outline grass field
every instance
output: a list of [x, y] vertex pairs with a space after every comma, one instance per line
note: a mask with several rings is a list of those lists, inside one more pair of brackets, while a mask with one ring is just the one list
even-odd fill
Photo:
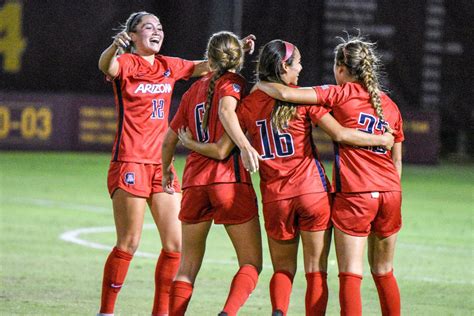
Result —
[[[98, 311], [103, 264], [115, 239], [111, 206], [106, 187], [106, 178], [109, 154], [47, 153], [0, 152], [0, 315], [94, 315]], [[433, 167], [404, 166], [403, 187], [404, 191], [403, 212], [404, 226], [400, 234], [396, 254], [395, 271], [401, 291], [403, 315], [474, 315], [474, 246], [473, 225], [474, 165], [443, 165]], [[235, 254], [222, 226], [214, 226], [209, 237], [205, 261], [197, 280], [193, 297], [187, 315], [216, 315], [223, 305], [231, 279], [237, 268]], [[115, 315], [150, 315], [153, 293], [153, 279], [155, 259], [160, 248], [160, 241], [152, 223], [151, 216], [147, 215], [146, 224], [139, 251], [131, 265], [125, 285], [120, 294]], [[264, 247], [264, 267], [257, 287], [239, 315], [271, 315], [268, 286], [272, 272], [267, 247]], [[304, 315], [305, 280], [301, 260], [295, 281], [288, 315]], [[364, 315], [379, 315], [378, 297], [367, 267], [362, 287]], [[334, 251], [332, 247], [328, 279], [330, 292], [328, 315], [338, 315], [338, 282]], [[60, 238], [65, 235], [83, 244], [71, 243]], [[182, 171], [183, 159], [178, 159], [178, 170]], [[254, 184], [258, 186], [258, 180], [256, 176]]]

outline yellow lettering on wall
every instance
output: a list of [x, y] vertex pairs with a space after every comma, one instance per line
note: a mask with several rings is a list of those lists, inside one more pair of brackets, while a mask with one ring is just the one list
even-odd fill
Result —
[[4, 139], [5, 138], [9, 135], [10, 129], [10, 121], [11, 123], [10, 117], [11, 117], [9, 108], [5, 106], [0, 106], [0, 139]]
[[22, 24], [22, 5], [16, 1], [7, 1], [4, 6], [0, 10], [0, 53], [3, 57], [3, 63], [2, 67], [4, 72], [11, 73], [18, 73], [21, 69], [21, 58], [26, 46], [26, 41], [22, 36], [21, 28]]
[[420, 134], [426, 134], [430, 132], [430, 125], [428, 121], [413, 120], [411, 121], [404, 122], [404, 130]]

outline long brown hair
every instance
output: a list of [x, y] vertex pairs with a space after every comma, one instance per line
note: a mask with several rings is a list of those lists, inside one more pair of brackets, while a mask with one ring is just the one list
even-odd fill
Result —
[[233, 32], [224, 31], [213, 34], [209, 40], [205, 56], [208, 60], [211, 68], [215, 71], [210, 81], [207, 93], [207, 99], [205, 105], [205, 110], [202, 125], [203, 129], [206, 130], [208, 126], [208, 119], [214, 93], [215, 84], [218, 79], [229, 70], [234, 70], [239, 71], [243, 64], [243, 58], [244, 56], [242, 44], [239, 39]]
[[[293, 62], [294, 58], [294, 52], [297, 48], [292, 44], [279, 39], [271, 41], [265, 45], [263, 47], [260, 51], [257, 66], [257, 80], [273, 82], [284, 84], [286, 85], [284, 81], [280, 78], [283, 71], [283, 62], [290, 66]], [[275, 104], [271, 115], [271, 119], [273, 127], [279, 130], [286, 129], [290, 120], [292, 120], [296, 115], [296, 107], [290, 103], [278, 100], [275, 100]], [[291, 45], [293, 46], [293, 51], [290, 56], [286, 56], [287, 52], [286, 46]]]
[[351, 37], [349, 36], [347, 40], [340, 37], [339, 39], [343, 42], [335, 47], [335, 62], [337, 66], [345, 65], [351, 75], [366, 88], [370, 97], [370, 101], [378, 116], [382, 120], [384, 120], [383, 110], [381, 103], [380, 94], [382, 89], [379, 80], [380, 74], [379, 70], [381, 66], [380, 59], [375, 52], [376, 44], [366, 41], [360, 36]]

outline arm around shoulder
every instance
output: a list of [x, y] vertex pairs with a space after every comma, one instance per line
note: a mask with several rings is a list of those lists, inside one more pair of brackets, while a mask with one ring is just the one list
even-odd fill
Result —
[[178, 132], [178, 137], [181, 142], [185, 147], [202, 155], [210, 158], [218, 160], [222, 160], [228, 157], [235, 145], [225, 132], [218, 142], [214, 143], [203, 143], [193, 140], [192, 135], [188, 128], [180, 128]]
[[291, 87], [278, 83], [261, 81], [257, 83], [256, 87], [264, 92], [270, 96], [274, 98], [282, 101], [289, 102], [297, 104], [317, 104], [318, 100], [316, 92], [313, 88], [309, 87], [299, 88]]
[[205, 75], [210, 72], [209, 63], [207, 60], [195, 60], [194, 62], [193, 60], [194, 66], [194, 70], [192, 76], [193, 77], [200, 77]]
[[382, 135], [376, 135], [359, 131], [355, 129], [351, 128], [346, 128], [340, 125], [338, 121], [333, 118], [331, 114], [327, 113], [318, 121], [318, 124], [334, 141], [351, 145], [358, 146], [383, 146], [390, 150], [393, 144], [393, 137], [390, 133], [386, 133]]

